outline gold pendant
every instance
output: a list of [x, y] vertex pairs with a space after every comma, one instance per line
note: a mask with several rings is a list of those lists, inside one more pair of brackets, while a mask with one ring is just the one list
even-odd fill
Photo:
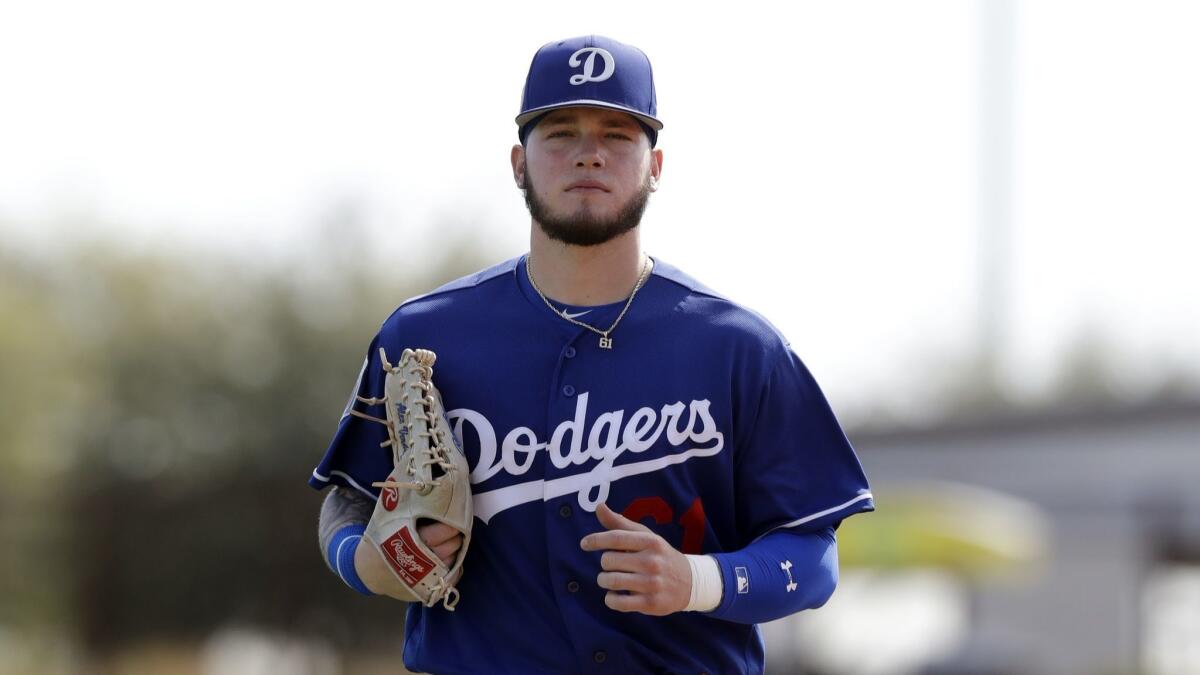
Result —
[[611, 338], [605, 336], [601, 336], [599, 340], [599, 344], [600, 348], [605, 349], [612, 349], [612, 345], [613, 343]]

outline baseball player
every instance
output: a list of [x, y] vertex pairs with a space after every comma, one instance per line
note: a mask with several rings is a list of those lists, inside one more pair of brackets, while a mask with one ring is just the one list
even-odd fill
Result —
[[[393, 470], [384, 429], [360, 415], [382, 416], [372, 401], [384, 387], [380, 353], [420, 347], [437, 353], [436, 379], [450, 427], [469, 463], [474, 517], [454, 608], [409, 604], [403, 656], [409, 670], [438, 673], [709, 673], [762, 672], [765, 650], [756, 625], [825, 603], [837, 583], [836, 527], [849, 515], [875, 509], [861, 466], [816, 382], [779, 332], [765, 320], [640, 248], [639, 227], [650, 194], [658, 188], [663, 162], [651, 65], [642, 50], [597, 35], [547, 43], [532, 59], [517, 120], [519, 142], [511, 151], [512, 175], [531, 212], [530, 252], [406, 301], [386, 320], [368, 348], [366, 362], [335, 435], [309, 482], [316, 489], [332, 487], [321, 510], [320, 541], [327, 563], [347, 584], [363, 593], [407, 597], [374, 548], [358, 545], [381, 491], [372, 486]], [[463, 547], [463, 533], [436, 521], [420, 526], [419, 537], [448, 567]]]

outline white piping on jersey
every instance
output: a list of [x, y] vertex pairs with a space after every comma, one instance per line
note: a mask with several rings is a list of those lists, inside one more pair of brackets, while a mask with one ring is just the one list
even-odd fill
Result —
[[[377, 499], [377, 494], [373, 493], [356, 482], [353, 477], [346, 473], [341, 471], [334, 470], [330, 472], [333, 475], [340, 476], [352, 486], [367, 496], [373, 501]], [[322, 482], [329, 483], [332, 477], [321, 475], [315, 468], [313, 472], [313, 477]]]
[[774, 531], [798, 526], [837, 512], [842, 510], [858, 502], [869, 499], [873, 499], [872, 493], [868, 492], [856, 497], [842, 504], [775, 527], [756, 537], [754, 541], [758, 540]]

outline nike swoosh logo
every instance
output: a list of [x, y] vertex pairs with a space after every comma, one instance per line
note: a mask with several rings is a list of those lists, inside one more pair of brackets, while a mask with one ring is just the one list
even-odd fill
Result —
[[577, 318], [586, 314], [592, 310], [586, 310], [576, 313], [569, 313], [564, 310], [563, 315], [567, 317], [572, 319]]

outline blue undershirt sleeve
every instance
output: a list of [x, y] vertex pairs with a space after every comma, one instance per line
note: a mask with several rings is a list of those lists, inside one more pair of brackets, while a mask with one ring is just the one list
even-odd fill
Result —
[[331, 567], [346, 584], [363, 595], [369, 596], [374, 595], [366, 586], [357, 573], [354, 561], [356, 551], [365, 530], [365, 526], [361, 524], [352, 524], [339, 529], [332, 537], [326, 552], [327, 560]]
[[820, 607], [831, 597], [838, 580], [838, 562], [834, 527], [830, 526], [819, 530], [804, 532], [783, 529], [772, 532], [736, 552], [712, 554], [720, 568], [724, 587], [721, 602], [709, 616], [740, 623], [763, 623], [784, 617], [802, 610]]

